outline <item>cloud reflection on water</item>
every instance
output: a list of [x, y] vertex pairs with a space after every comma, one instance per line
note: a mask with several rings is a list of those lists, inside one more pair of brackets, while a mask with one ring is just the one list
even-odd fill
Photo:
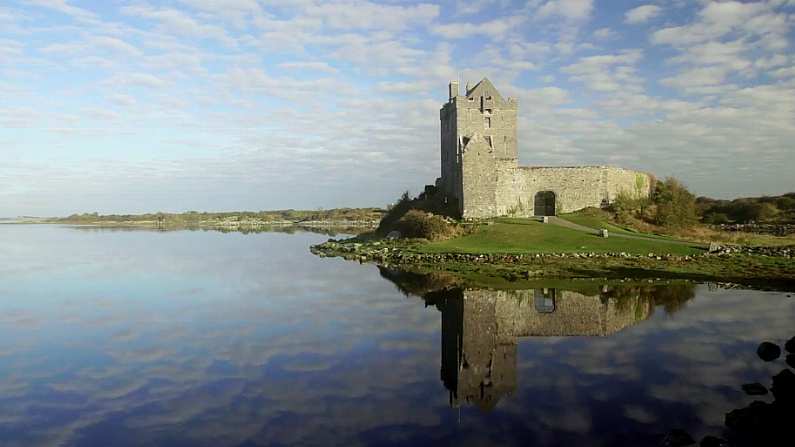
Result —
[[[0, 443], [11, 446], [192, 445], [200, 446], [422, 444], [451, 442], [554, 445], [569, 442], [598, 445], [658, 433], [675, 426], [687, 427], [697, 434], [720, 428], [725, 412], [748, 402], [735, 385], [771, 376], [772, 366], [751, 361], [758, 340], [786, 338], [795, 314], [795, 301], [777, 293], [696, 288], [669, 313], [658, 288], [633, 289], [619, 297], [617, 288], [560, 293], [556, 299], [558, 317], [569, 304], [601, 306], [605, 299], [614, 316], [627, 316], [623, 324], [598, 326], [599, 338], [535, 332], [522, 325], [538, 316], [535, 292], [447, 291], [427, 299], [405, 298], [371, 266], [311, 257], [305, 247], [323, 237], [308, 234], [132, 233], [83, 232], [55, 227], [16, 227], [0, 233], [0, 243], [20, 247], [13, 271], [0, 271], [0, 280], [9, 291], [0, 303]], [[511, 327], [512, 342], [496, 337], [511, 358], [502, 372], [510, 382], [483, 412], [464, 398], [480, 394], [457, 389], [459, 409], [451, 409], [443, 375], [460, 367], [455, 363], [445, 369], [444, 303], [466, 296], [483, 311], [478, 315], [461, 309], [472, 324], [486, 325], [485, 309], [492, 306], [493, 328]], [[477, 388], [483, 376], [473, 375], [469, 383]], [[486, 338], [476, 332], [467, 335], [478, 343]], [[74, 257], [85, 261], [64, 267]], [[590, 322], [593, 311], [579, 314]]]

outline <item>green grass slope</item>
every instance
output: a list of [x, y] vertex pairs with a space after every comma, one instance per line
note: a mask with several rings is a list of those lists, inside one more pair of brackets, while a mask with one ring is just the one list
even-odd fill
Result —
[[482, 225], [472, 234], [448, 240], [424, 244], [416, 249], [421, 252], [432, 253], [523, 253], [624, 252], [632, 254], [655, 254], [690, 255], [703, 252], [703, 248], [696, 245], [684, 244], [658, 237], [641, 239], [637, 238], [612, 237], [606, 238], [576, 230], [551, 224], [544, 224], [531, 219], [500, 219], [488, 225]]

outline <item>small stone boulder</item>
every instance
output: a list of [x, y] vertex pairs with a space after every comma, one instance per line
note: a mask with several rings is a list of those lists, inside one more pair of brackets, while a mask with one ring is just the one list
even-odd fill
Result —
[[396, 240], [401, 238], [401, 234], [399, 231], [393, 230], [394, 231], [390, 231], [386, 236], [386, 239], [391, 240]]
[[784, 369], [780, 373], [773, 377], [773, 382], [771, 390], [777, 404], [792, 407], [795, 402], [795, 373], [788, 369]]
[[741, 432], [751, 433], [756, 432], [761, 428], [765, 427], [770, 419], [772, 405], [761, 401], [754, 401], [746, 407], [733, 410], [727, 413], [725, 417], [725, 425], [734, 430]]
[[748, 384], [742, 384], [742, 390], [747, 394], [753, 396], [760, 395], [764, 395], [768, 393], [768, 391], [762, 384], [758, 383], [750, 383]]
[[785, 350], [790, 353], [795, 353], [795, 337], [791, 337], [785, 344]]
[[607, 229], [600, 229], [600, 234], [599, 232], [600, 237], [604, 238], [608, 238], [609, 234]]
[[780, 347], [773, 343], [769, 342], [762, 342], [757, 349], [757, 355], [763, 360], [767, 362], [772, 361], [776, 359], [781, 355], [781, 351]]
[[722, 249], [721, 245], [715, 242], [711, 242], [709, 245], [708, 250], [709, 253], [713, 253], [718, 252]]

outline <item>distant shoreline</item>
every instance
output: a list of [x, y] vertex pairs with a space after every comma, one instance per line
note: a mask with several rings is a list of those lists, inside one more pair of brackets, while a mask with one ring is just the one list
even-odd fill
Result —
[[195, 228], [252, 228], [282, 226], [341, 227], [339, 226], [366, 228], [377, 226], [386, 211], [379, 208], [335, 208], [326, 210], [296, 210], [292, 209], [264, 211], [203, 212], [191, 211], [180, 213], [169, 213], [159, 212], [140, 214], [114, 214], [102, 215], [98, 213], [89, 213], [75, 214], [65, 217], [34, 218], [25, 216], [21, 217], [0, 219], [0, 223], [22, 223], [59, 224], [104, 227]]

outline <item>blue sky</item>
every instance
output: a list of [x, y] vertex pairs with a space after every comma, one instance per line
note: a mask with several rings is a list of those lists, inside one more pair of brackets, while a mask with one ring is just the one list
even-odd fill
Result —
[[795, 0], [746, 2], [710, 1], [473, 0], [448, 2], [271, 0], [187, 0], [155, 1], [3, 0], [0, 11], [0, 215], [61, 215], [76, 212], [125, 212], [382, 206], [407, 189], [416, 191], [439, 175], [439, 112], [450, 79], [475, 82], [487, 75], [504, 94], [519, 98], [519, 148], [522, 163], [536, 165], [612, 164], [680, 178], [697, 194], [718, 197], [780, 193], [795, 190], [795, 58], [793, 54]]

